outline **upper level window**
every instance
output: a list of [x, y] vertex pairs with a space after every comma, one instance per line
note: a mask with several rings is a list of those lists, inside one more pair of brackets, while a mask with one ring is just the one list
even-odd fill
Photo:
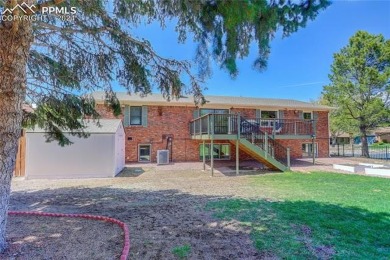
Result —
[[260, 115], [262, 120], [261, 119], [260, 125], [263, 127], [273, 127], [275, 123], [275, 119], [279, 118], [278, 117], [278, 111], [264, 111], [262, 110]]
[[303, 119], [309, 120], [313, 119], [312, 116], [312, 112], [303, 112]]
[[278, 111], [261, 111], [261, 119], [275, 119], [279, 116], [277, 116]]
[[142, 107], [140, 106], [131, 106], [130, 109], [130, 125], [141, 125], [142, 123]]

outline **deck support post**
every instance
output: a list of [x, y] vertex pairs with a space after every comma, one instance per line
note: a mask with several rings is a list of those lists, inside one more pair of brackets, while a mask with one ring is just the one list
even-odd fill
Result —
[[240, 139], [241, 131], [241, 118], [240, 113], [237, 113], [237, 138]]
[[214, 144], [213, 139], [211, 139], [210, 148], [210, 158], [211, 174], [212, 178], [214, 175], [214, 158], [213, 154], [214, 154], [213, 146]]
[[237, 131], [236, 148], [236, 175], [239, 175], [239, 147], [241, 132], [241, 116], [239, 112], [237, 115]]
[[269, 133], [265, 132], [264, 145], [265, 154], [265, 158], [269, 157], [268, 156], [268, 151], [269, 153], [268, 148], [269, 148], [268, 145], [268, 134]]
[[295, 120], [294, 125], [294, 135], [297, 135], [297, 123]]
[[214, 175], [214, 155], [213, 157], [214, 151], [214, 146], [213, 148], [214, 142], [214, 123], [215, 121], [214, 114], [211, 114], [212, 118], [211, 116], [210, 128], [211, 126], [211, 135], [210, 154], [211, 173], [212, 178]]
[[203, 171], [207, 170], [206, 169], [206, 160], [205, 149], [206, 151], [205, 146], [205, 140], [203, 140], [203, 146], [202, 150], [203, 158]]
[[315, 147], [315, 135], [313, 135], [312, 138], [312, 154], [313, 166], [315, 163], [315, 154], [316, 150]]
[[240, 141], [237, 137], [236, 144], [236, 175], [239, 175], [239, 147]]
[[291, 148], [287, 147], [287, 166], [290, 171], [291, 162], [290, 164], [290, 149]]

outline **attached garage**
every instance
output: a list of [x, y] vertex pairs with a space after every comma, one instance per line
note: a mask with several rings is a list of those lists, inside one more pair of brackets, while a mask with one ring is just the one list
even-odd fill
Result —
[[41, 129], [26, 130], [26, 147], [25, 176], [28, 179], [37, 179], [46, 178], [51, 179], [58, 178], [92, 178], [113, 177], [119, 173], [123, 168], [125, 164], [125, 135], [123, 125], [121, 120], [109, 119], [100, 120], [98, 126], [95, 122], [91, 121], [87, 123], [87, 127], [84, 131], [91, 135], [87, 138], [80, 138], [68, 135], [73, 144], [68, 146], [62, 147], [55, 141], [50, 143], [46, 142], [45, 131]]

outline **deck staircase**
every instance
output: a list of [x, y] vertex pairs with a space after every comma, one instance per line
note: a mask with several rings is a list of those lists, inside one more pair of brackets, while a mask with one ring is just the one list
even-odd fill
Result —
[[[289, 170], [289, 149], [283, 146], [279, 143], [270, 135], [266, 132], [262, 131], [257, 123], [250, 121], [241, 116], [240, 121], [241, 126], [240, 131], [239, 148], [246, 153], [269, 168], [275, 170], [285, 171]], [[235, 144], [235, 140], [230, 140], [231, 143]]]
[[224, 115], [208, 114], [191, 122], [190, 128], [193, 138], [200, 137], [203, 139], [212, 139], [222, 131], [215, 131], [215, 129], [221, 130], [220, 122], [227, 121], [229, 125], [224, 128], [229, 129], [226, 136], [230, 136], [229, 140], [234, 146], [239, 139], [239, 149], [243, 151], [272, 170], [276, 170], [285, 171], [289, 170], [290, 158], [290, 153], [289, 149], [281, 145], [274, 137], [274, 135], [262, 130], [259, 122], [254, 119], [247, 119], [239, 115]]

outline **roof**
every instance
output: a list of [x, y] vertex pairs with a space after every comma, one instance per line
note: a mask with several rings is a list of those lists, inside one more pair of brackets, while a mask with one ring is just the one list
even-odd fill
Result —
[[[332, 107], [321, 105], [290, 99], [257, 98], [253, 97], [218, 96], [209, 96], [205, 96], [207, 101], [204, 107], [218, 106], [233, 107], [255, 108], [270, 107], [281, 109], [288, 108], [314, 110], [323, 110], [327, 111], [333, 109]], [[137, 104], [171, 106], [195, 106], [194, 101], [191, 97], [182, 97], [177, 100], [175, 99], [169, 102], [164, 98], [162, 94], [153, 93], [143, 97], [137, 94], [130, 95], [124, 92], [116, 92], [117, 97], [122, 104]], [[97, 103], [103, 103], [105, 94], [104, 92], [93, 92], [93, 96]]]
[[352, 136], [348, 133], [341, 133], [341, 134], [336, 137], [338, 138], [349, 138]]
[[[86, 127], [83, 132], [94, 134], [93, 133], [105, 134], [106, 133], [116, 133], [119, 127], [122, 123], [123, 122], [119, 119], [104, 119], [94, 120], [90, 119], [92, 120], [85, 120], [85, 123]], [[26, 132], [33, 133], [43, 133], [47, 132], [46, 130], [38, 127], [33, 128], [35, 129], [27, 129]], [[70, 132], [69, 130], [64, 130], [65, 133]], [[99, 121], [99, 127], [97, 124]]]
[[375, 133], [378, 134], [390, 134], [390, 127], [380, 127], [376, 129], [375, 128]]

